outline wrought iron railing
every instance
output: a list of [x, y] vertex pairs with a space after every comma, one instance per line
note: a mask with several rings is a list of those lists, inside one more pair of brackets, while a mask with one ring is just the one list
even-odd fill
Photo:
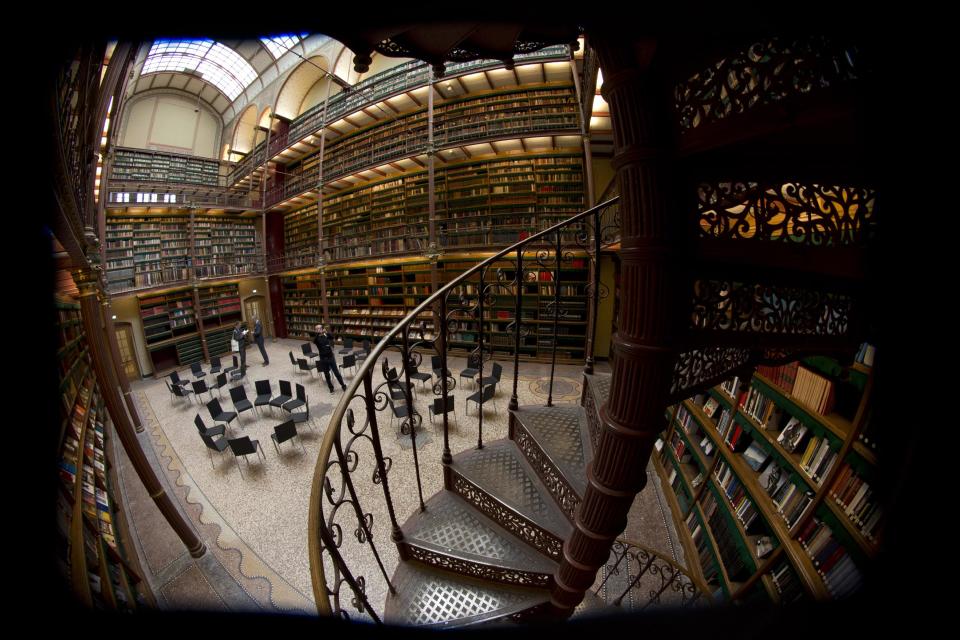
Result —
[[640, 611], [652, 606], [681, 608], [713, 605], [713, 599], [707, 586], [690, 572], [666, 556], [632, 541], [618, 539], [613, 544], [610, 557], [597, 576], [598, 585], [593, 592], [609, 605], [623, 608], [628, 611]]
[[[535, 275], [542, 270], [552, 273], [550, 283], [555, 289], [555, 298], [546, 305], [554, 320], [548, 406], [552, 404], [557, 345], [557, 326], [566, 313], [561, 299], [562, 269], [581, 251], [597, 262], [604, 239], [619, 222], [606, 217], [615, 199], [600, 204], [495, 253], [441, 287], [410, 312], [373, 347], [350, 382], [343, 397], [333, 413], [321, 447], [313, 479], [309, 516], [309, 547], [314, 594], [319, 613], [348, 616], [344, 600], [349, 596], [352, 606], [378, 624], [382, 619], [367, 597], [368, 579], [379, 582], [377, 592], [396, 592], [376, 544], [387, 542], [385, 526], [375, 530], [373, 513], [388, 515], [390, 540], [398, 544], [403, 538], [389, 482], [393, 460], [383, 454], [380, 432], [381, 413], [389, 407], [399, 418], [399, 432], [410, 438], [419, 509], [426, 509], [417, 440], [422, 418], [413, 403], [411, 375], [427, 353], [436, 353], [432, 367], [437, 375], [432, 390], [445, 407], [456, 382], [448, 365], [447, 347], [451, 324], [468, 319], [477, 324], [476, 345], [467, 361], [484, 377], [484, 363], [493, 357], [491, 347], [485, 340], [484, 322], [494, 317], [486, 314], [497, 294], [511, 297], [516, 303], [508, 326], [514, 341], [513, 387], [509, 408], [516, 409], [521, 339], [530, 331], [523, 321], [523, 298], [531, 266]], [[358, 544], [369, 548], [371, 574], [364, 577], [356, 567], [367, 562], [357, 556], [362, 550], [351, 550], [349, 562], [342, 552], [345, 525], [352, 529]], [[376, 496], [382, 488], [383, 498], [361, 504], [355, 481], [368, 472]], [[425, 340], [421, 316], [425, 311], [439, 318], [436, 340]], [[443, 449], [440, 462], [451, 463], [448, 414], [443, 413]], [[477, 448], [483, 448], [483, 393], [478, 402]], [[387, 349], [399, 350], [398, 370], [388, 367]], [[593, 269], [589, 290], [600, 291], [599, 269]], [[361, 459], [360, 443], [372, 446], [373, 459]], [[343, 512], [351, 513], [355, 524], [343, 525], [337, 518]], [[373, 381], [378, 362], [382, 370], [383, 382]], [[407, 473], [411, 470], [401, 467], [392, 473]], [[341, 593], [345, 584], [351, 593]]]

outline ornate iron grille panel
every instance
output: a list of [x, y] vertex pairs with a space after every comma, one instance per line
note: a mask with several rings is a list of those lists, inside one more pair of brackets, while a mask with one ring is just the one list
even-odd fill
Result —
[[749, 349], [730, 347], [713, 347], [699, 350], [693, 350], [679, 354], [670, 391], [671, 395], [675, 395], [686, 390], [691, 390], [707, 382], [721, 378], [728, 372], [747, 364], [751, 355]]
[[844, 336], [849, 329], [853, 300], [848, 296], [781, 285], [744, 283], [724, 280], [697, 280], [694, 284], [693, 307], [690, 324], [695, 329], [786, 335], [819, 336]]
[[823, 35], [794, 39], [775, 37], [754, 43], [745, 49], [722, 59], [676, 86], [674, 92], [675, 104], [681, 130], [686, 132], [706, 123], [714, 122], [734, 114], [742, 113], [752, 108], [856, 79], [863, 73], [858, 67], [858, 52], [855, 46], [837, 44]]
[[863, 245], [872, 238], [875, 226], [876, 191], [867, 187], [833, 186], [787, 182], [780, 184], [769, 184], [736, 181], [728, 182], [702, 183], [698, 189], [699, 230], [702, 237], [726, 239], [763, 240], [814, 246], [834, 246]]
[[623, 540], [616, 540], [613, 545], [608, 563], [601, 569], [602, 580], [595, 592], [609, 604], [623, 607], [629, 610], [641, 610], [653, 605], [680, 607], [699, 606], [713, 604], [705, 586], [697, 583], [684, 569], [658, 553]]

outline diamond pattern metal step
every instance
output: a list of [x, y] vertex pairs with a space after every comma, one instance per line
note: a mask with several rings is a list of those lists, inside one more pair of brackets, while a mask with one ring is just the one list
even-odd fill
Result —
[[[514, 412], [516, 422], [531, 436], [534, 442], [527, 444], [522, 434], [515, 433], [514, 440], [563, 508], [564, 499], [553, 486], [563, 479], [572, 488], [578, 498], [582, 498], [586, 489], [586, 466], [592, 457], [592, 449], [586, 429], [586, 412], [582, 407], [575, 405], [550, 406], [522, 406]], [[572, 518], [572, 513], [564, 509]], [[556, 478], [558, 472], [562, 478]]]
[[488, 517], [550, 558], [557, 560], [561, 557], [563, 541], [570, 535], [572, 527], [532, 468], [512, 441], [504, 439], [490, 443], [480, 450], [472, 449], [456, 455], [452, 464], [447, 467], [447, 488], [455, 492]]
[[545, 589], [506, 585], [469, 578], [430, 568], [411, 562], [399, 562], [391, 582], [396, 586], [396, 594], [387, 597], [384, 615], [385, 621], [390, 624], [436, 627], [455, 627], [472, 625], [510, 616], [549, 601], [549, 591]]
[[451, 491], [442, 490], [426, 501], [426, 512], [416, 512], [403, 524], [404, 543], [410, 556], [418, 561], [462, 574], [513, 584], [547, 587], [551, 585], [556, 563], [537, 553], [518, 538], [510, 534]]
[[597, 373], [593, 374], [584, 374], [584, 390], [581, 401], [586, 413], [586, 428], [592, 446], [596, 446], [600, 428], [600, 419], [599, 410], [602, 405], [606, 403], [609, 396], [612, 375], [608, 374]]

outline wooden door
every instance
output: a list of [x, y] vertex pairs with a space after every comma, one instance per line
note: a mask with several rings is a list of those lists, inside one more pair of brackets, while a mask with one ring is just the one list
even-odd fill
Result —
[[129, 381], [133, 381], [141, 379], [141, 374], [135, 351], [133, 338], [132, 325], [128, 323], [115, 323], [115, 328], [121, 365]]
[[263, 326], [264, 336], [268, 338], [269, 332], [269, 321], [265, 313], [265, 300], [264, 296], [257, 295], [247, 298], [244, 302], [244, 317], [247, 323], [248, 328], [252, 331], [255, 320], [259, 318]]

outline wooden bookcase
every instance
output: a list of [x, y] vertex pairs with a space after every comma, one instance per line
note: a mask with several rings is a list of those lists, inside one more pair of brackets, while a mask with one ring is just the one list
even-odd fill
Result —
[[230, 352], [230, 340], [235, 323], [242, 318], [241, 302], [239, 292], [239, 287], [235, 282], [222, 284], [199, 287], [198, 292], [200, 304], [200, 312], [209, 355], [216, 356]]
[[220, 161], [213, 159], [208, 159], [195, 156], [159, 152], [140, 149], [116, 148], [114, 152], [111, 174], [111, 181], [125, 181], [161, 183], [196, 184], [215, 187], [220, 185]]
[[[106, 276], [109, 291], [119, 291], [187, 282], [191, 277], [191, 271], [196, 278], [228, 276], [255, 271], [260, 265], [261, 238], [254, 218], [242, 218], [205, 214], [197, 215], [191, 230], [189, 214], [172, 216], [136, 216], [112, 215], [107, 217], [105, 238]], [[194, 234], [195, 252], [191, 253], [190, 231]]]
[[[735, 378], [667, 409], [668, 426], [654, 459], [656, 469], [670, 489], [667, 494], [692, 570], [705, 580], [719, 600], [791, 602], [804, 599], [825, 600], [849, 595], [861, 587], [883, 533], [883, 499], [875, 493], [877, 457], [862, 436], [868, 427], [871, 380], [870, 368], [859, 363], [843, 366], [828, 358], [810, 358], [778, 368], [760, 367], [747, 382]], [[801, 392], [795, 377], [804, 368], [821, 381], [816, 389], [833, 389], [833, 405], [815, 407], [817, 391], [804, 393], [804, 402], [790, 394]], [[758, 542], [765, 542], [769, 549], [761, 554]]]
[[108, 418], [94, 375], [82, 329], [79, 305], [70, 302], [57, 301], [59, 336], [58, 358], [60, 375], [61, 417], [58, 457], [59, 487], [57, 501], [58, 564], [64, 577], [81, 603], [98, 610], [133, 611], [147, 603], [146, 585], [128, 561], [121, 536], [117, 530], [119, 505], [115, 497], [109, 472], [112, 465], [108, 454], [106, 426]]

